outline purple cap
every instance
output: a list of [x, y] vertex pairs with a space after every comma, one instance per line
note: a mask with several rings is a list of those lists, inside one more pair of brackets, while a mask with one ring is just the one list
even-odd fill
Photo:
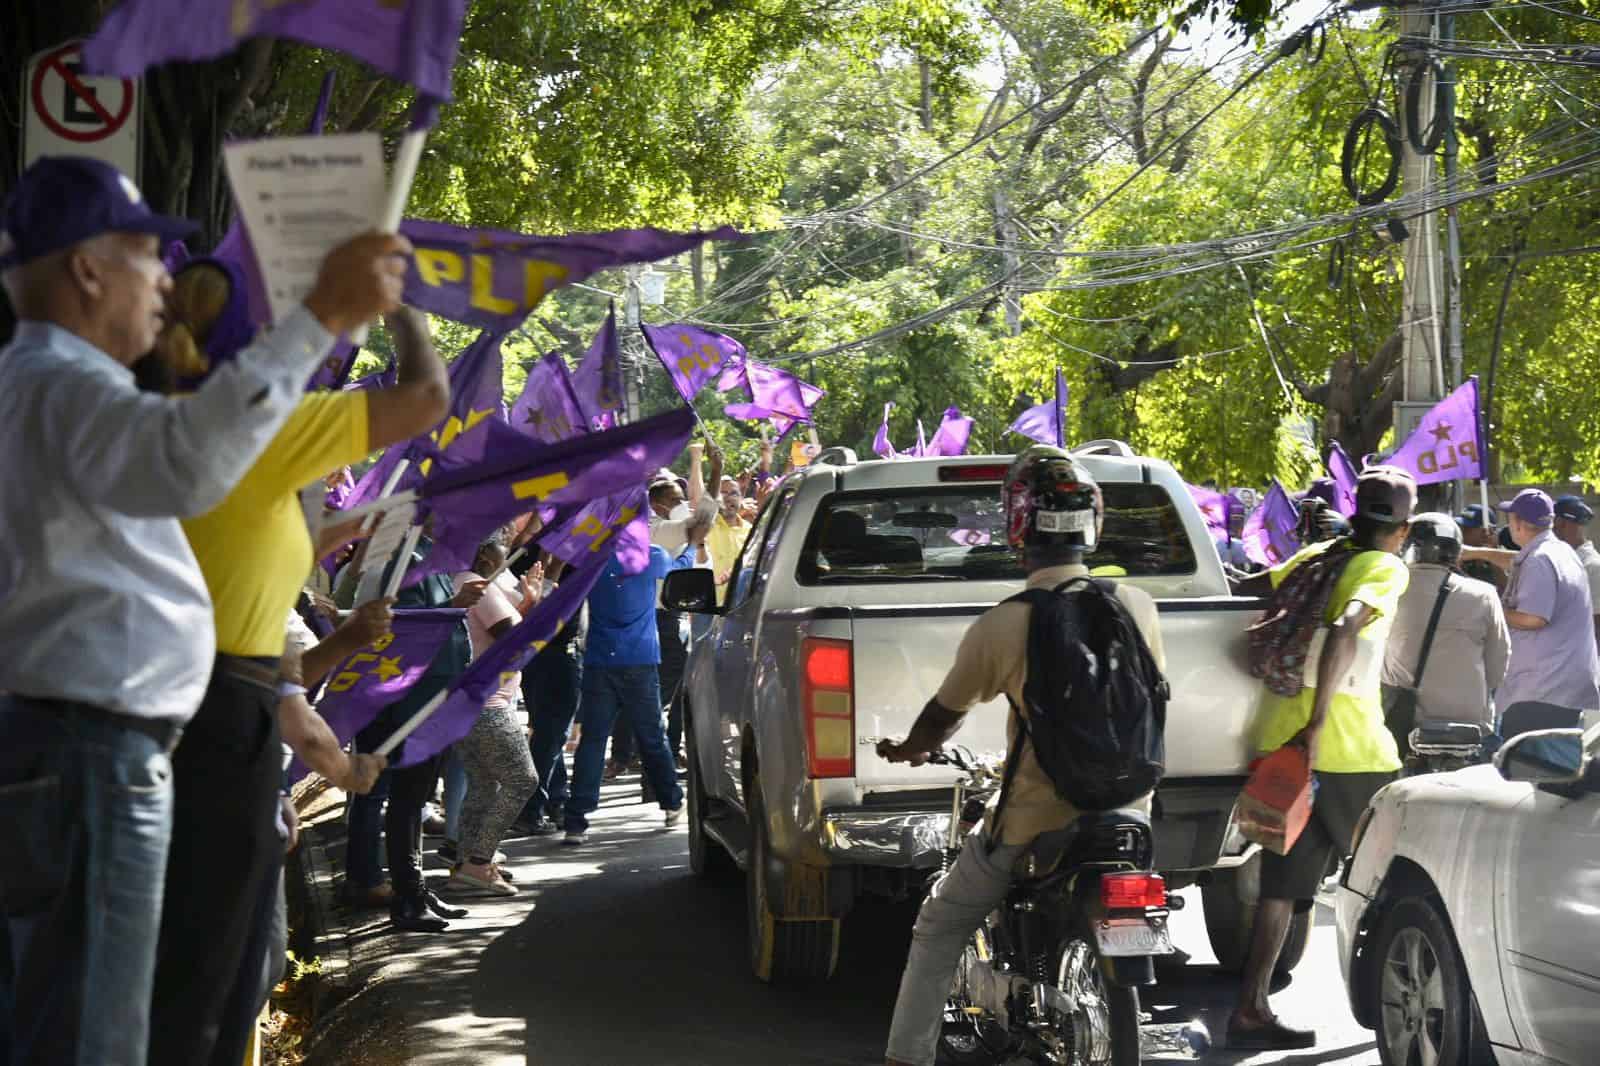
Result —
[[155, 214], [149, 208], [135, 183], [115, 168], [98, 160], [75, 156], [41, 157], [21, 175], [0, 212], [0, 270], [13, 268], [107, 232], [150, 234], [160, 238], [163, 245], [192, 235], [199, 226], [185, 219]]
[[1498, 510], [1512, 514], [1536, 526], [1547, 527], [1552, 524], [1554, 513], [1554, 504], [1552, 498], [1544, 491], [1534, 488], [1521, 490], [1512, 501], [1498, 503]]

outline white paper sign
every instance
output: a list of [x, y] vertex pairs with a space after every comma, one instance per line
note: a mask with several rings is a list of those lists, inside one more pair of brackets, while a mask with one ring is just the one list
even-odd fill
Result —
[[231, 187], [261, 272], [274, 322], [280, 320], [311, 292], [326, 253], [349, 239], [379, 227], [387, 197], [387, 182], [380, 136], [375, 133], [293, 137], [234, 143], [223, 148]]

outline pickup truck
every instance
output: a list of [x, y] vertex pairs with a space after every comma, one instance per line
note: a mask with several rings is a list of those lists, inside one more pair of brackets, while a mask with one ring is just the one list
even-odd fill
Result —
[[[831, 977], [837, 962], [843, 917], [864, 893], [900, 898], [921, 890], [938, 869], [950, 823], [955, 770], [889, 764], [874, 753], [878, 738], [904, 735], [943, 679], [966, 628], [983, 612], [1021, 589], [1025, 574], [1006, 541], [999, 486], [1012, 457], [993, 456], [858, 462], [841, 448], [781, 481], [754, 522], [720, 608], [709, 570], [671, 574], [664, 593], [669, 606], [715, 616], [691, 652], [679, 695], [686, 722], [690, 859], [695, 874], [745, 870], [750, 962], [759, 980]], [[1242, 967], [1256, 899], [1257, 861], [1234, 825], [1233, 810], [1252, 755], [1249, 739], [1260, 684], [1246, 670], [1244, 632], [1261, 603], [1233, 596], [1201, 513], [1176, 472], [1166, 462], [1137, 456], [1122, 442], [1106, 441], [1074, 449], [1103, 488], [1106, 510], [1102, 540], [1088, 562], [1095, 571], [1146, 589], [1158, 602], [1172, 694], [1166, 729], [1167, 771], [1154, 800], [1157, 866], [1175, 887], [1200, 882], [1210, 940], [1224, 967]], [[973, 709], [953, 742], [1003, 758], [1007, 709], [1004, 698]], [[1309, 914], [1298, 920], [1279, 967], [1297, 963], [1309, 925]]]

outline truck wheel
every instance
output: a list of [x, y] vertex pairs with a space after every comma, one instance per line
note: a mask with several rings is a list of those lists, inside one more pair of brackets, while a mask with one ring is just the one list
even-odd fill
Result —
[[686, 715], [685, 726], [686, 760], [688, 764], [686, 787], [690, 869], [698, 876], [711, 878], [725, 875], [734, 868], [732, 856], [705, 832], [706, 795], [698, 757], [694, 726]]
[[[1241, 866], [1228, 870], [1213, 871], [1213, 880], [1202, 888], [1202, 900], [1209, 942], [1222, 970], [1237, 973], [1244, 969], [1249, 953], [1259, 892], [1259, 853]], [[1274, 972], [1279, 977], [1291, 973], [1302, 959], [1309, 941], [1313, 912], [1308, 910], [1293, 917]]]
[[[824, 916], [813, 918], [778, 918], [771, 907], [768, 834], [759, 780], [752, 780], [747, 796], [751, 830], [750, 861], [746, 879], [747, 915], [750, 960], [755, 977], [767, 983], [789, 980], [825, 980], [834, 976], [841, 937], [841, 920]], [[789, 894], [825, 899], [827, 894], [808, 891], [818, 886], [807, 882], [824, 877], [824, 872], [796, 866], [789, 871]]]

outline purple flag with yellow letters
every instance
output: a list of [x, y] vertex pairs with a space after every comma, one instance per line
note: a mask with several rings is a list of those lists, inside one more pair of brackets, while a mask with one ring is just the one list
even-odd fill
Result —
[[583, 504], [643, 486], [650, 475], [680, 456], [696, 421], [691, 409], [681, 408], [612, 430], [575, 437], [553, 444], [542, 444], [498, 420], [485, 423], [486, 438], [481, 459], [467, 459], [447, 449], [438, 456], [438, 467], [421, 483], [420, 492], [432, 518], [434, 546], [424, 562], [413, 567], [408, 575], [413, 581], [428, 573], [456, 571], [468, 567], [481, 541], [501, 525], [528, 512], [556, 505]]
[[1299, 510], [1278, 481], [1274, 480], [1261, 502], [1246, 520], [1241, 536], [1246, 557], [1259, 565], [1273, 567], [1289, 558], [1301, 548], [1296, 532], [1299, 520]]
[[[401, 698], [426, 672], [432, 661], [465, 617], [465, 610], [454, 608], [426, 609], [395, 609], [391, 632], [344, 660], [331, 671], [317, 709], [343, 745], [347, 744], [387, 706]], [[296, 758], [292, 775], [303, 776], [307, 769]]]
[[340, 389], [345, 386], [360, 350], [356, 346], [341, 339], [335, 343], [333, 351], [319, 365], [307, 384], [307, 391]]
[[550, 352], [539, 359], [529, 371], [524, 389], [510, 409], [510, 423], [526, 434], [546, 443], [552, 443], [588, 432], [587, 420], [582, 412], [563, 358], [558, 352]]
[[571, 566], [579, 567], [599, 553], [615, 552], [626, 573], [640, 573], [648, 566], [650, 547], [647, 498], [643, 488], [636, 488], [588, 503], [572, 518], [541, 532], [538, 541], [540, 546]]
[[82, 51], [86, 73], [134, 78], [153, 66], [175, 60], [194, 61], [214, 59], [234, 50], [244, 39], [259, 36], [284, 38], [349, 54], [385, 74], [416, 86], [420, 94], [442, 101], [451, 98], [451, 73], [458, 52], [467, 0], [388, 0], [378, 3], [357, 3], [347, 0], [285, 3], [280, 0], [125, 0], [105, 17]]
[[563, 577], [559, 585], [468, 667], [446, 690], [444, 703], [407, 737], [394, 765], [405, 767], [422, 761], [468, 735], [490, 696], [500, 688], [504, 677], [522, 670], [581, 607], [609, 560], [610, 552], [603, 551]]
[[1383, 461], [1383, 465], [1396, 467], [1410, 472], [1419, 485], [1463, 479], [1480, 479], [1484, 477], [1483, 453], [1477, 377], [1471, 377], [1427, 412], [1409, 437]]
[[729, 226], [708, 232], [675, 233], [649, 228], [543, 237], [422, 220], [406, 220], [400, 230], [415, 249], [404, 287], [404, 302], [420, 310], [487, 329], [508, 332], [518, 326], [546, 295], [558, 288], [585, 280], [597, 271], [632, 263], [651, 262], [688, 251], [705, 240], [737, 239], [740, 234]]
[[571, 379], [572, 389], [591, 429], [600, 430], [614, 428], [619, 422], [618, 414], [625, 405], [625, 384], [621, 364], [614, 302], [603, 324]]
[[641, 329], [648, 344], [666, 368], [679, 394], [691, 405], [696, 394], [732, 360], [745, 361], [745, 347], [732, 338], [685, 323], [660, 326], [641, 325]]
[[1359, 475], [1355, 466], [1339, 442], [1335, 441], [1331, 446], [1325, 465], [1335, 488], [1335, 508], [1346, 517], [1352, 517], [1356, 512], [1356, 492]]

